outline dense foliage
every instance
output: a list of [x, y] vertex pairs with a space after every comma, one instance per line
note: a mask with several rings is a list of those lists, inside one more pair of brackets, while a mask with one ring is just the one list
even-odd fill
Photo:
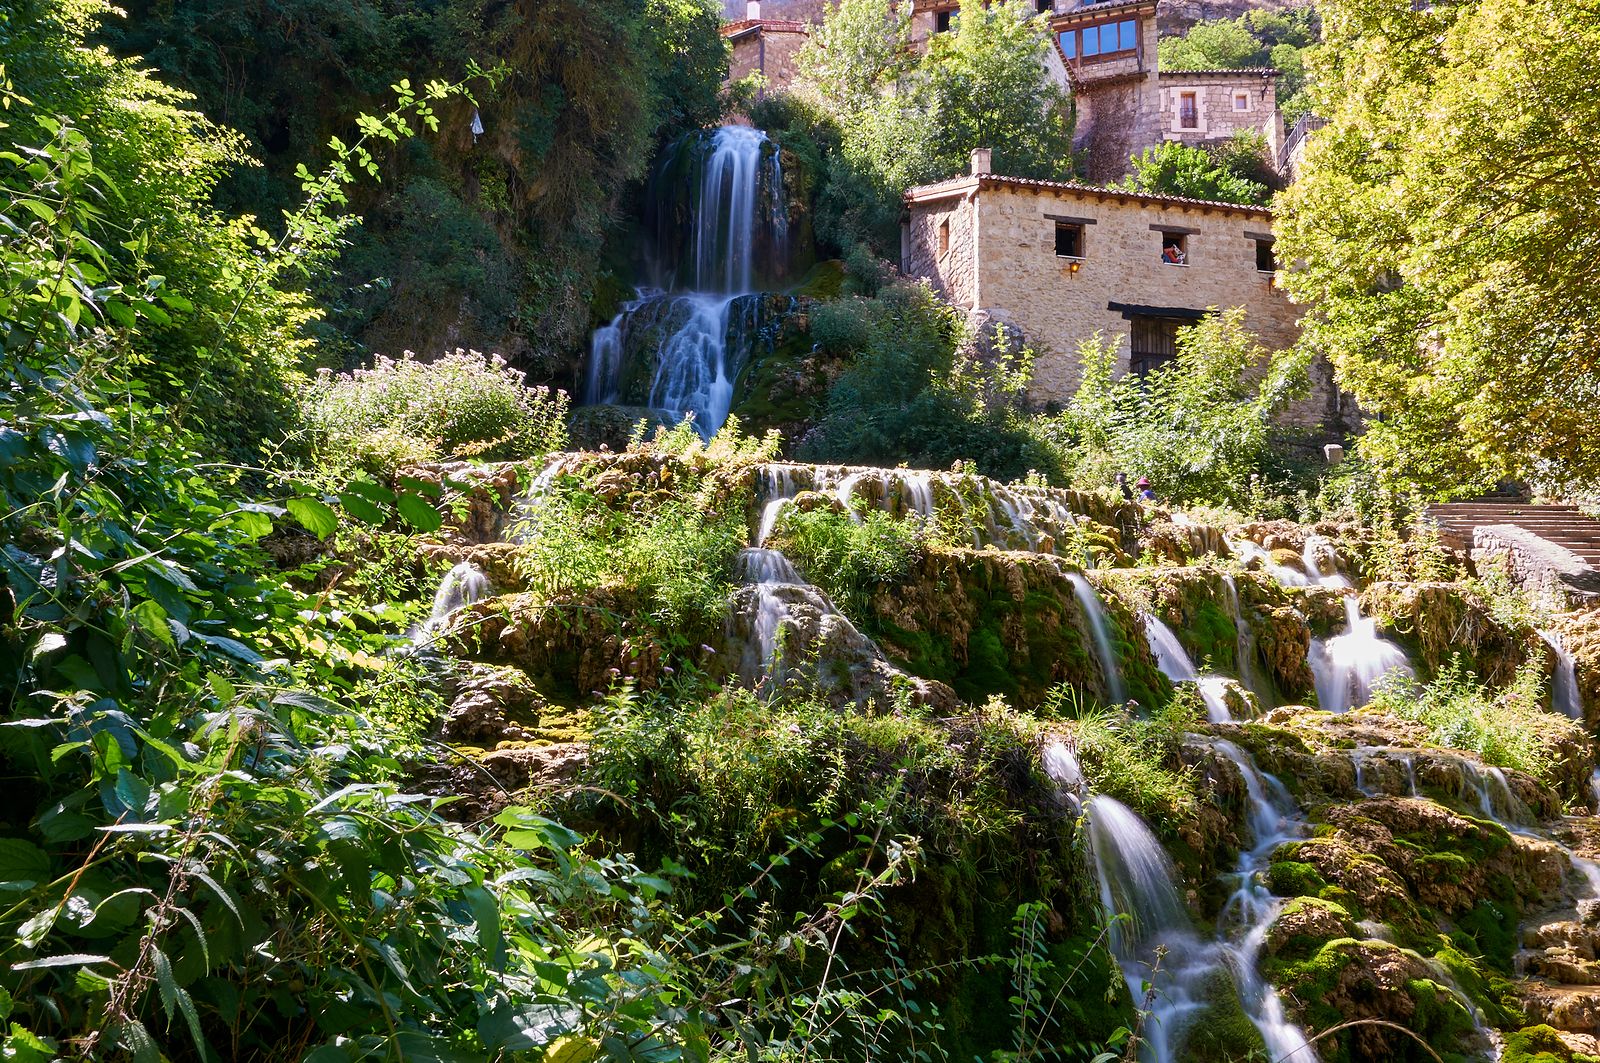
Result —
[[448, 459], [505, 460], [530, 457], [558, 448], [564, 440], [568, 406], [564, 393], [525, 387], [525, 373], [510, 368], [497, 356], [459, 350], [427, 363], [409, 355], [397, 361], [380, 356], [372, 368], [336, 375], [324, 369], [305, 389], [301, 402], [312, 460], [338, 473], [360, 468], [379, 475], [392, 473], [403, 464]]
[[1158, 47], [1159, 67], [1168, 70], [1273, 68], [1281, 72], [1276, 83], [1276, 97], [1285, 122], [1291, 125], [1312, 106], [1309, 95], [1304, 91], [1307, 83], [1307, 55], [1320, 39], [1321, 18], [1316, 7], [1310, 4], [1271, 10], [1251, 10], [1233, 19], [1201, 20], [1181, 36], [1163, 38]]
[[1177, 360], [1142, 377], [1115, 375], [1116, 345], [1096, 336], [1078, 349], [1084, 372], [1078, 391], [1052, 427], [1073, 457], [1073, 480], [1088, 486], [1108, 484], [1116, 470], [1149, 477], [1159, 496], [1178, 504], [1193, 502], [1228, 503], [1248, 512], [1259, 502], [1256, 478], [1271, 472], [1278, 449], [1273, 420], [1298, 393], [1303, 383], [1304, 364], [1294, 356], [1272, 356], [1247, 329], [1243, 309], [1235, 308], [1208, 316], [1194, 326], [1179, 331]]
[[1063, 471], [1060, 456], [1038, 430], [1038, 422], [1025, 411], [1025, 389], [1031, 374], [1031, 351], [1013, 349], [1003, 328], [987, 337], [976, 336], [959, 313], [937, 299], [925, 285], [898, 283], [873, 298], [849, 298], [819, 309], [812, 320], [813, 335], [822, 348], [853, 352], [853, 361], [831, 389], [823, 418], [800, 450], [814, 460], [889, 465], [904, 462], [920, 468], [947, 468], [957, 462], [971, 462], [979, 472], [1002, 478], [1021, 478], [1031, 470], [1058, 479]]
[[1281, 198], [1280, 254], [1304, 264], [1287, 276], [1290, 293], [1307, 305], [1307, 341], [1330, 356], [1370, 419], [1360, 448], [1389, 478], [1441, 494], [1479, 490], [1506, 474], [1531, 478], [1561, 489], [1600, 480], [1600, 437], [1592, 410], [1600, 379], [1595, 237], [1600, 229], [1588, 168], [1599, 146], [1600, 100], [1592, 90], [1592, 57], [1600, 42], [1600, 8], [1591, 0], [1569, 5], [1498, 0], [1417, 8], [1400, 0], [1335, 0], [1322, 6], [1328, 45], [1317, 54], [1319, 109], [1331, 123], [1311, 139], [1302, 179]]
[[912, 9], [882, 0], [838, 0], [802, 53], [799, 92], [816, 100], [837, 131], [838, 181], [877, 201], [865, 211], [860, 235], [886, 256], [894, 249], [892, 223], [903, 189], [963, 173], [973, 148], [992, 148], [996, 171], [1028, 177], [1064, 177], [1071, 173], [1071, 116], [1069, 102], [1048, 75], [1046, 57], [1051, 45], [1032, 7], [1018, 0], [963, 11], [951, 32], [932, 35], [924, 48], [911, 47]]
[[128, 18], [110, 23], [105, 33], [120, 51], [147, 57], [215, 119], [241, 131], [263, 168], [234, 159], [220, 194], [226, 206], [275, 218], [298, 194], [294, 168], [333, 135], [348, 136], [348, 113], [371, 104], [399, 77], [459, 77], [471, 61], [506, 64], [508, 75], [495, 89], [442, 108], [439, 133], [391, 155], [383, 191], [366, 193], [358, 203], [367, 217], [318, 297], [332, 311], [323, 351], [436, 351], [464, 333], [546, 379], [581, 346], [597, 291], [611, 290], [605, 245], [621, 217], [621, 191], [642, 177], [657, 144], [720, 115], [719, 84], [726, 71], [726, 48], [718, 33], [719, 8], [703, 0], [653, 0], [635, 5], [586, 0], [533, 4], [477, 0], [439, 4], [366, 0], [330, 5], [311, 0], [245, 5], [219, 0], [127, 4]]
[[1265, 139], [1259, 132], [1240, 132], [1221, 144], [1197, 146], [1171, 141], [1146, 149], [1130, 160], [1132, 169], [1121, 185], [1134, 191], [1253, 205], [1265, 205], [1278, 182]]

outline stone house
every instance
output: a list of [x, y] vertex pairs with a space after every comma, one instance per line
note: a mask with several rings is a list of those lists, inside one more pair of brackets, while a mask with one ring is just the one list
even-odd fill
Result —
[[730, 46], [729, 82], [735, 82], [758, 72], [766, 82], [757, 95], [786, 90], [797, 74], [799, 52], [809, 37], [812, 27], [821, 17], [822, 0], [747, 0], [743, 18], [725, 21], [719, 30]]
[[[979, 150], [970, 175], [906, 191], [900, 268], [910, 277], [926, 279], [946, 300], [980, 323], [1002, 323], [1018, 330], [1037, 353], [1031, 397], [1042, 405], [1070, 400], [1081, 378], [1077, 344], [1097, 333], [1118, 339], [1118, 370], [1142, 374], [1176, 357], [1176, 331], [1218, 308], [1245, 307], [1248, 325], [1272, 351], [1290, 347], [1298, 337], [1297, 311], [1276, 285], [1271, 212], [1266, 208], [1138, 193], [1074, 183], [1008, 177], [988, 172], [988, 152]], [[1313, 393], [1286, 414], [1286, 422], [1336, 431], [1347, 426], [1356, 413], [1334, 388], [1330, 366], [1323, 363], [1313, 367]]]
[[1270, 159], [1276, 160], [1284, 137], [1276, 98], [1276, 69], [1162, 71], [1158, 65], [1157, 0], [1116, 0], [1097, 3], [1063, 0], [1050, 22], [1054, 45], [1079, 110], [1074, 146], [1082, 153], [1086, 179], [1096, 182], [1114, 180], [1128, 171], [1128, 157], [1166, 140], [1198, 145], [1222, 141], [1243, 130], [1260, 132], [1266, 140]]

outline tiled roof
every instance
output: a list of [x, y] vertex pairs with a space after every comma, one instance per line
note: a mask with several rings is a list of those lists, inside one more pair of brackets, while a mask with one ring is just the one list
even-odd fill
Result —
[[993, 174], [963, 176], [932, 184], [913, 187], [904, 194], [904, 202], [911, 204], [944, 198], [984, 187], [1015, 188], [1089, 195], [1154, 206], [1188, 207], [1241, 213], [1271, 219], [1272, 211], [1265, 207], [1176, 196], [1137, 192], [1072, 182], [1015, 177]]
[[1274, 76], [1281, 76], [1281, 71], [1276, 68], [1266, 67], [1256, 67], [1252, 68], [1234, 68], [1230, 69], [1220, 68], [1159, 70], [1159, 76], [1166, 77], [1205, 76], [1211, 75], [1222, 76], [1251, 75]]
[[757, 29], [763, 32], [789, 32], [810, 33], [810, 24], [802, 21], [771, 19], [741, 19], [722, 24], [720, 31], [724, 37], [733, 36], [752, 29]]

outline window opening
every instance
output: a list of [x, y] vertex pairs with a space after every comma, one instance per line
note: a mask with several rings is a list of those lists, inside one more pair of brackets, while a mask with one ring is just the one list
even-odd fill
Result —
[[950, 224], [948, 220], [943, 220], [939, 223], [938, 232], [938, 237], [939, 255], [942, 257], [948, 254], [950, 245]]
[[947, 10], [935, 12], [935, 32], [948, 32], [952, 26], [952, 19], [954, 12]]
[[1059, 257], [1080, 258], [1084, 257], [1084, 225], [1058, 221], [1055, 225], [1055, 254]]
[[1162, 233], [1162, 243], [1161, 258], [1164, 263], [1175, 265], [1187, 265], [1187, 234], [1171, 233]]
[[1143, 376], [1166, 364], [1173, 362], [1177, 357], [1177, 330], [1187, 323], [1179, 319], [1142, 316], [1133, 316], [1130, 322], [1130, 369], [1135, 375]]
[[1234, 96], [1234, 109], [1237, 111], [1249, 111], [1250, 99], [1248, 93], [1236, 93]]
[[1277, 267], [1274, 249], [1274, 241], [1257, 239], [1255, 243], [1256, 251], [1256, 267], [1258, 271], [1270, 273], [1276, 272]]
[[1186, 129], [1193, 129], [1198, 127], [1198, 115], [1197, 94], [1193, 92], [1183, 92], [1180, 96], [1180, 127]]

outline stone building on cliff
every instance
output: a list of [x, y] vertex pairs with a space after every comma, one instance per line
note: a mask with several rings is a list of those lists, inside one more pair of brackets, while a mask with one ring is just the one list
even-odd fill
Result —
[[[1002, 323], [1017, 330], [1036, 352], [1031, 397], [1042, 405], [1070, 400], [1081, 378], [1077, 345], [1096, 333], [1119, 339], [1118, 369], [1142, 374], [1175, 357], [1177, 330], [1220, 308], [1245, 307], [1248, 325], [1272, 351], [1289, 348], [1298, 337], [1297, 312], [1277, 286], [1271, 212], [1265, 208], [1124, 191], [1075, 183], [1018, 178], [989, 173], [989, 152], [979, 150], [969, 175], [910, 189], [904, 196], [901, 267], [906, 276], [927, 279], [946, 300], [979, 323]], [[1333, 384], [1331, 367], [1321, 362], [1312, 369], [1312, 394], [1286, 412], [1286, 423], [1335, 431], [1348, 427], [1355, 413]]]

